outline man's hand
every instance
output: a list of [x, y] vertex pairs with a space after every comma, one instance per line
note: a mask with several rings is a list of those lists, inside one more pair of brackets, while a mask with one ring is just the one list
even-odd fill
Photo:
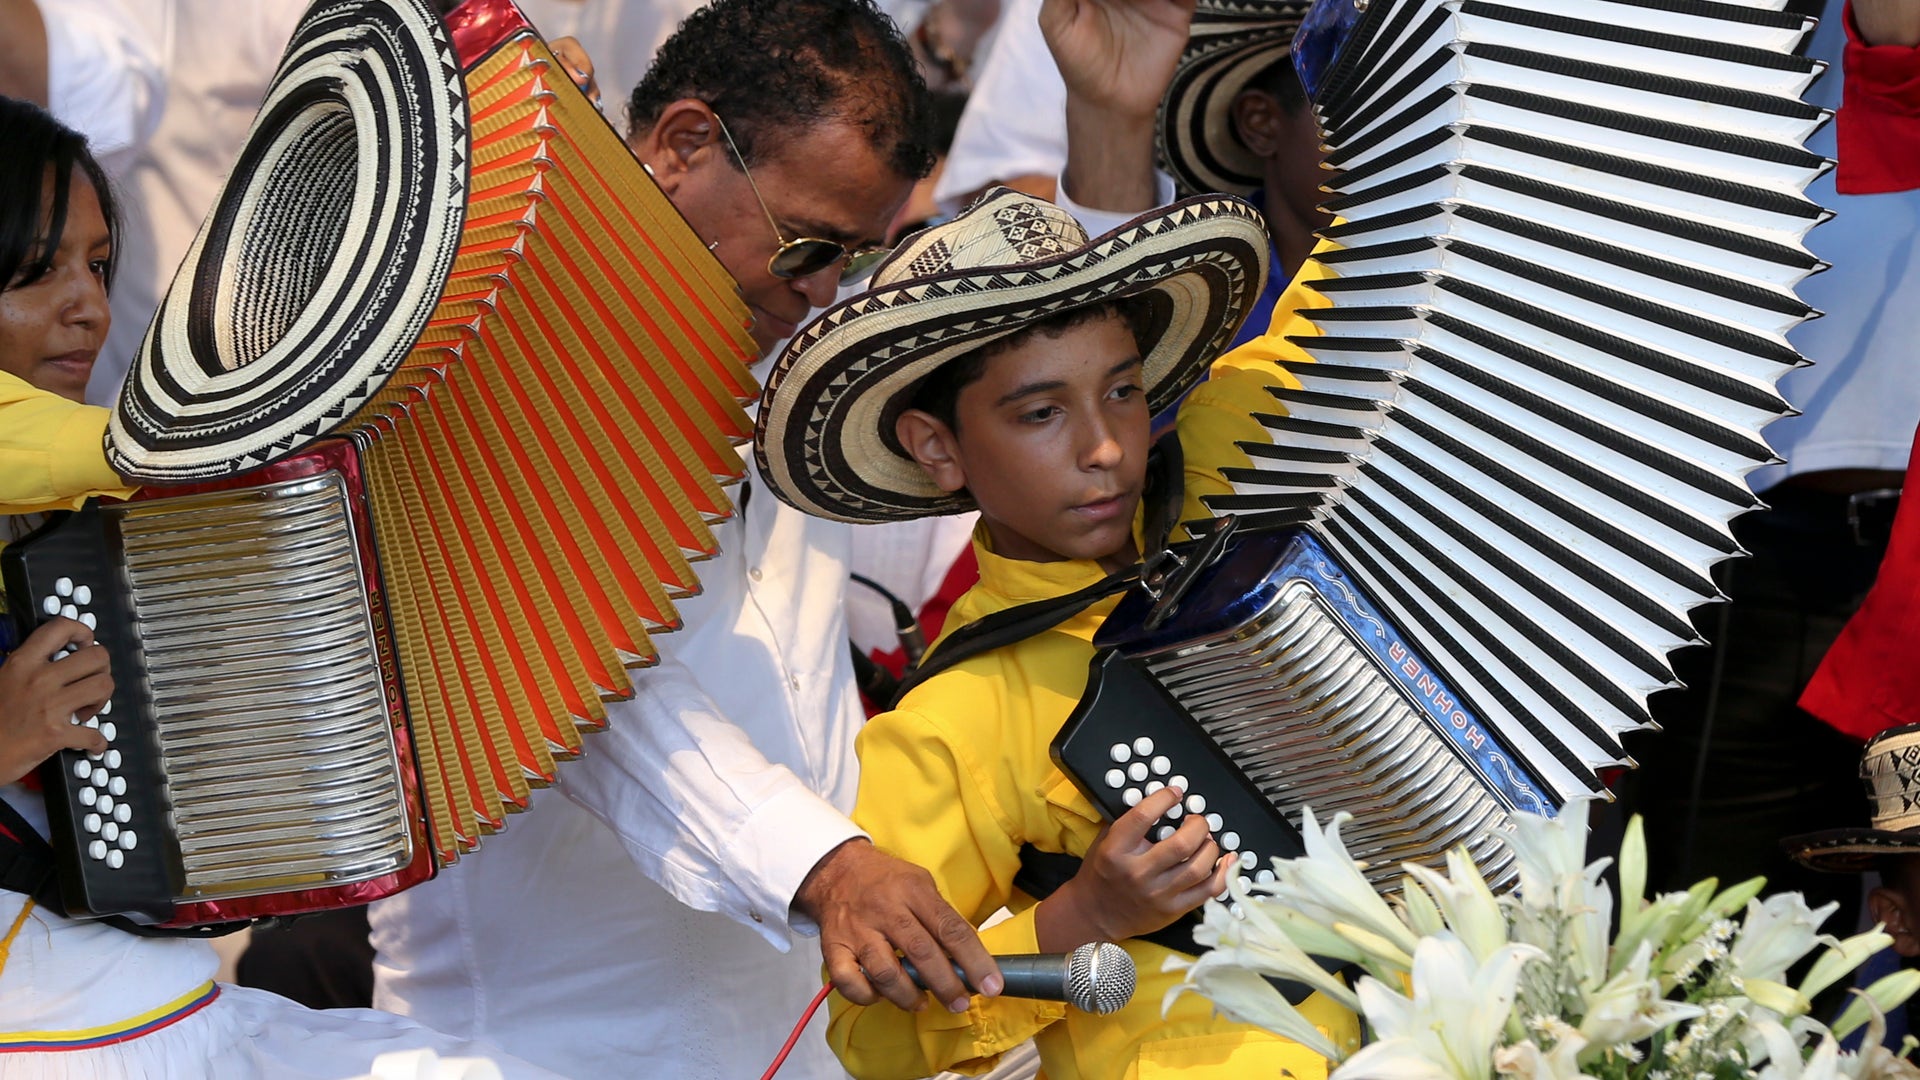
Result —
[[[103, 753], [108, 741], [95, 729], [82, 726], [114, 692], [106, 649], [94, 647], [94, 633], [78, 621], [57, 617], [38, 627], [0, 666], [0, 783], [14, 782], [61, 748]], [[70, 646], [77, 652], [56, 661], [55, 654]]]
[[600, 93], [595, 76], [593, 63], [587, 53], [577, 40], [571, 37], [562, 37], [550, 43], [550, 50], [561, 65], [568, 78], [597, 106], [600, 102]]
[[865, 839], [855, 838], [834, 849], [811, 870], [796, 893], [793, 906], [820, 925], [822, 954], [835, 988], [855, 1005], [872, 1005], [882, 997], [909, 1012], [925, 1008], [925, 996], [900, 967], [896, 951], [910, 959], [932, 993], [955, 1013], [967, 1010], [969, 992], [952, 968], [957, 963], [970, 984], [989, 997], [1000, 993], [1002, 976], [971, 925], [940, 896], [926, 870], [881, 852]]
[[1068, 194], [1082, 206], [1121, 214], [1151, 210], [1158, 202], [1154, 174], [1154, 129], [1158, 109], [1188, 38], [1196, 0], [1043, 0], [1038, 22], [1065, 83], [1068, 155], [1065, 177]]
[[1088, 851], [1077, 874], [1038, 907], [1036, 932], [1041, 950], [1060, 953], [1094, 941], [1118, 941], [1159, 930], [1224, 891], [1235, 861], [1221, 854], [1201, 816], [1191, 814], [1167, 840], [1150, 843], [1147, 832], [1185, 795], [1171, 786], [1149, 795], [1102, 831]]
[[1870, 45], [1884, 45], [1913, 46], [1920, 45], [1920, 0], [1852, 0], [1850, 7], [1854, 25], [1863, 41]]
[[1072, 99], [1077, 96], [1084, 105], [1128, 117], [1153, 120], [1188, 39], [1196, 0], [1044, 0], [1037, 19]]

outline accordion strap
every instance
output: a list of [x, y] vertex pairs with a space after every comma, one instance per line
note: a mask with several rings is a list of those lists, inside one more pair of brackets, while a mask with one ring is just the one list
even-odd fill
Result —
[[[1143, 567], [1138, 564], [1114, 573], [1087, 587], [1066, 595], [1025, 603], [984, 616], [943, 637], [926, 657], [901, 680], [887, 707], [895, 708], [908, 692], [939, 672], [971, 658], [1043, 633], [1108, 597], [1122, 592], [1141, 580]], [[1143, 531], [1149, 552], [1166, 548], [1183, 501], [1183, 457], [1176, 433], [1157, 440], [1149, 454], [1144, 499]]]
[[[57, 872], [57, 856], [51, 844], [10, 804], [0, 798], [0, 890], [24, 894], [41, 906], [55, 912], [67, 911], [60, 893]], [[143, 925], [119, 916], [111, 916], [94, 920], [128, 933], [143, 937], [217, 937], [235, 932], [249, 925], [246, 921], [207, 924], [193, 927], [171, 928]]]

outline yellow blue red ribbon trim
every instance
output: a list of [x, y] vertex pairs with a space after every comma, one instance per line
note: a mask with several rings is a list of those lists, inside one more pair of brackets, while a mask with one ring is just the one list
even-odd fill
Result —
[[191, 1015], [215, 1000], [219, 994], [219, 986], [211, 980], [179, 998], [121, 1022], [92, 1028], [64, 1031], [0, 1032], [0, 1053], [86, 1050], [115, 1044], [144, 1036], [169, 1026]]

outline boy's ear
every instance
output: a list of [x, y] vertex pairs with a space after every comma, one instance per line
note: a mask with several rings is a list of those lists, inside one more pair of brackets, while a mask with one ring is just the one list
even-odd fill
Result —
[[1892, 949], [1901, 956], [1909, 958], [1920, 956], [1920, 924], [1916, 924], [1916, 912], [1904, 891], [1882, 885], [1870, 891], [1866, 900], [1874, 921], [1884, 924], [1884, 931], [1893, 938]]
[[1283, 143], [1284, 111], [1275, 95], [1260, 90], [1244, 89], [1230, 103], [1229, 110], [1233, 133], [1255, 157], [1268, 158], [1278, 153]]
[[956, 492], [966, 487], [965, 468], [961, 460], [957, 438], [949, 425], [924, 410], [910, 409], [900, 414], [896, 421], [895, 435], [901, 445], [927, 473], [936, 485], [946, 492]]

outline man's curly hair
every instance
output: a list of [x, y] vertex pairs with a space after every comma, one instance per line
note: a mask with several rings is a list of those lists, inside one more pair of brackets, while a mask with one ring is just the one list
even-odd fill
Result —
[[786, 141], [812, 125], [829, 120], [849, 121], [865, 129], [869, 143], [898, 174], [916, 180], [931, 172], [935, 155], [934, 104], [897, 26], [869, 0], [716, 0], [693, 12], [659, 50], [650, 69], [632, 93], [628, 107], [631, 132], [647, 131], [671, 102], [690, 98], [705, 102], [723, 118], [748, 165], [779, 150]]

